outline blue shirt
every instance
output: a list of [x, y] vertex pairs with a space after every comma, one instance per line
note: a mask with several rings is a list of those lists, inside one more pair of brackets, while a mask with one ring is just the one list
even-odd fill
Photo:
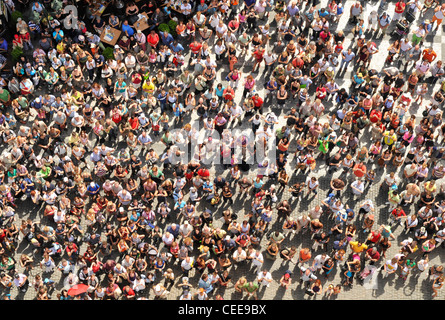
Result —
[[174, 40], [171, 34], [169, 32], [166, 37], [164, 34], [164, 32], [161, 32], [160, 35], [161, 41], [162, 41], [164, 45], [170, 46], [170, 45]]
[[0, 43], [0, 49], [2, 49], [6, 51], [8, 50], [8, 45], [6, 40], [4, 40], [4, 41]]
[[223, 92], [225, 89], [224, 85], [223, 87], [220, 88], [222, 89], [218, 89], [218, 87], [215, 88], [215, 93], [218, 97], [222, 97], [223, 96]]
[[58, 42], [60, 42], [62, 39], [64, 35], [64, 32], [61, 30], [57, 31], [59, 32], [55, 31], [53, 33], [53, 38]]
[[159, 93], [157, 97], [158, 101], [161, 103], [165, 103], [165, 102], [167, 98], [167, 93], [164, 94], [164, 95], [161, 93]]
[[88, 185], [87, 190], [90, 194], [95, 194], [99, 191], [100, 187], [98, 184], [94, 184], [96, 185], [93, 187], [90, 185], [92, 184]]
[[134, 33], [135, 32], [133, 28], [129, 25], [127, 25], [123, 24], [122, 26], [122, 30], [125, 34], [125, 32], [129, 35], [127, 36], [132, 36]]
[[179, 235], [179, 227], [181, 227], [177, 224], [175, 224], [176, 228], [177, 229], [173, 230], [172, 225], [171, 225], [167, 227], [167, 231], [172, 234], [175, 238]]
[[172, 51], [176, 53], [184, 50], [184, 47], [179, 43], [178, 43], [175, 45], [173, 45], [173, 42], [170, 47], [172, 50]]

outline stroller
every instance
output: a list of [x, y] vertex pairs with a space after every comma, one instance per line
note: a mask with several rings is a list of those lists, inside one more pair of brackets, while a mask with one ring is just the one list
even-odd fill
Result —
[[370, 280], [372, 276], [377, 269], [378, 268], [372, 265], [367, 265], [363, 270], [358, 276], [358, 278], [359, 282], [363, 285], [365, 282], [365, 280]]
[[400, 39], [401, 39], [407, 35], [409, 31], [410, 24], [407, 19], [402, 19], [397, 22], [396, 27], [391, 35]]

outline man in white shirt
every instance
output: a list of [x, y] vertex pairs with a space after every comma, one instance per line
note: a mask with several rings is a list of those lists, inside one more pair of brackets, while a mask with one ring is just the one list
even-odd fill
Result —
[[266, 124], [265, 123], [262, 127], [258, 128], [258, 129], [256, 132], [256, 137], [258, 141], [262, 141], [262, 140], [264, 137], [267, 142], [272, 135], [272, 132], [268, 125]]
[[227, 47], [230, 44], [234, 44], [234, 46], [237, 42], [237, 38], [229, 29], [226, 34], [225, 34], [223, 38], [224, 42], [226, 45]]
[[417, 171], [418, 169], [416, 163], [414, 163], [414, 162], [410, 164], [405, 166], [404, 171], [404, 176], [407, 180], [408, 182], [412, 182], [416, 177]]
[[364, 184], [360, 179], [356, 179], [351, 185], [352, 191], [353, 196], [361, 196], [363, 194], [364, 188]]
[[193, 227], [191, 226], [187, 220], [185, 220], [183, 224], [180, 226], [179, 230], [179, 234], [184, 238], [188, 237], [190, 236], [192, 231], [193, 231]]
[[16, 273], [18, 274], [15, 274], [13, 282], [16, 287], [22, 292], [26, 292], [29, 286], [29, 282], [28, 278], [25, 274], [21, 273]]
[[410, 51], [413, 47], [411, 41], [410, 42], [407, 38], [403, 38], [400, 43], [401, 44], [400, 49], [400, 55], [399, 53], [400, 58], [406, 61], [408, 57]]
[[335, 93], [339, 90], [339, 87], [337, 83], [336, 83], [333, 78], [332, 80], [326, 83], [325, 86], [327, 95], [327, 99], [329, 99], [330, 96], [334, 97]]
[[124, 206], [129, 205], [132, 199], [131, 193], [126, 190], [127, 189], [122, 189], [117, 195], [119, 199], [119, 202]]
[[183, 272], [184, 276], [188, 276], [189, 273], [193, 266], [194, 262], [194, 258], [189, 256], [188, 256], [182, 261], [181, 266], [181, 268]]
[[231, 118], [230, 121], [234, 124], [237, 119], [238, 119], [240, 124], [241, 124], [241, 115], [243, 114], [243, 110], [240, 105], [239, 105], [235, 103], [230, 107], [231, 114]]
[[250, 259], [252, 259], [252, 265], [254, 266], [253, 271], [253, 273], [257, 273], [259, 269], [260, 271], [264, 262], [264, 259], [262, 254], [259, 250], [255, 250], [250, 256]]
[[323, 266], [326, 261], [330, 258], [326, 253], [324, 253], [317, 255], [314, 259], [311, 268], [312, 272], [314, 272], [314, 273], [322, 269]]
[[216, 70], [217, 65], [215, 61], [210, 58], [210, 56], [207, 56], [205, 62], [204, 60], [204, 65], [207, 67], [209, 67], [213, 69], [214, 70]]
[[269, 287], [270, 284], [273, 280], [270, 272], [266, 269], [265, 269], [258, 273], [257, 280], [259, 284], [264, 286]]
[[277, 59], [277, 55], [270, 50], [268, 50], [264, 53], [263, 57], [265, 64], [264, 71], [263, 69], [263, 74], [267, 74], [265, 73], [270, 72], [274, 69], [274, 63], [275, 63]]
[[241, 246], [238, 246], [236, 250], [234, 252], [232, 256], [234, 262], [237, 263], [246, 261], [247, 255], [245, 251]]
[[188, 1], [184, 1], [181, 5], [180, 7], [181, 13], [187, 18], [184, 20], [188, 20], [187, 17], [191, 14], [192, 8], [189, 2]]
[[174, 240], [174, 237], [172, 233], [171, 235], [171, 233], [167, 231], [167, 233], [166, 231], [162, 237], [162, 240], [167, 247], [170, 247]]
[[124, 60], [126, 66], [128, 70], [128, 74], [131, 74], [132, 72], [136, 66], [136, 61], [137, 63], [135, 56], [128, 52], [127, 55]]

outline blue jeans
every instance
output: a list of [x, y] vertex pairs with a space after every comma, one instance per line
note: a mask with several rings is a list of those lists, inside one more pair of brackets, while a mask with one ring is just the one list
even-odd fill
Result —
[[347, 61], [343, 59], [342, 59], [339, 70], [341, 70], [345, 64], [345, 70], [347, 69], [349, 64], [352, 60], [348, 61]]

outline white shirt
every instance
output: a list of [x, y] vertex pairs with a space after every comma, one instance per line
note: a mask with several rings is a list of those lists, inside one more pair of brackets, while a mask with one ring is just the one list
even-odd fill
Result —
[[254, 264], [256, 266], [262, 266], [264, 259], [262, 254], [261, 251], [257, 257], [257, 255], [255, 251], [254, 253], [252, 253], [250, 257], [252, 258], [252, 264]]
[[215, 54], [220, 54], [224, 52], [225, 49], [226, 51], [226, 47], [223, 43], [219, 46], [220, 45], [215, 45], [214, 50], [215, 48]]
[[273, 52], [270, 56], [267, 52], [263, 55], [263, 58], [266, 64], [269, 64], [275, 61], [276, 61], [277, 57]]
[[413, 46], [412, 47], [411, 41], [407, 41], [405, 42], [403, 38], [401, 42], [401, 48], [400, 46], [401, 51], [405, 52], [410, 50]]
[[259, 282], [261, 282], [262, 285], [269, 286], [269, 281], [267, 280], [272, 280], [272, 277], [270, 272], [267, 272], [265, 275], [262, 270], [261, 272], [258, 273], [258, 277], [257, 278]]
[[361, 182], [359, 186], [359, 180], [354, 181], [351, 185], [351, 186], [360, 190], [360, 193], [358, 190], [354, 189], [352, 189], [352, 191], [355, 195], [359, 195], [363, 193], [364, 189], [364, 184], [362, 183]]
[[309, 177], [306, 182], [307, 185], [312, 189], [318, 186], [319, 184], [318, 180], [314, 181], [316, 182], [312, 181], [311, 177], [310, 179]]
[[368, 212], [372, 210], [374, 207], [374, 205], [372, 201], [373, 200], [367, 199], [361, 207], [362, 208]]
[[242, 261], [246, 259], [247, 257], [247, 255], [245, 251], [244, 250], [240, 250], [242, 251], [240, 252], [239, 253], [237, 249], [233, 254], [233, 259], [236, 261]]
[[24, 280], [26, 276], [23, 274], [19, 274], [19, 278], [17, 279], [15, 279], [15, 277], [13, 282], [16, 287], [18, 287], [21, 285]]

